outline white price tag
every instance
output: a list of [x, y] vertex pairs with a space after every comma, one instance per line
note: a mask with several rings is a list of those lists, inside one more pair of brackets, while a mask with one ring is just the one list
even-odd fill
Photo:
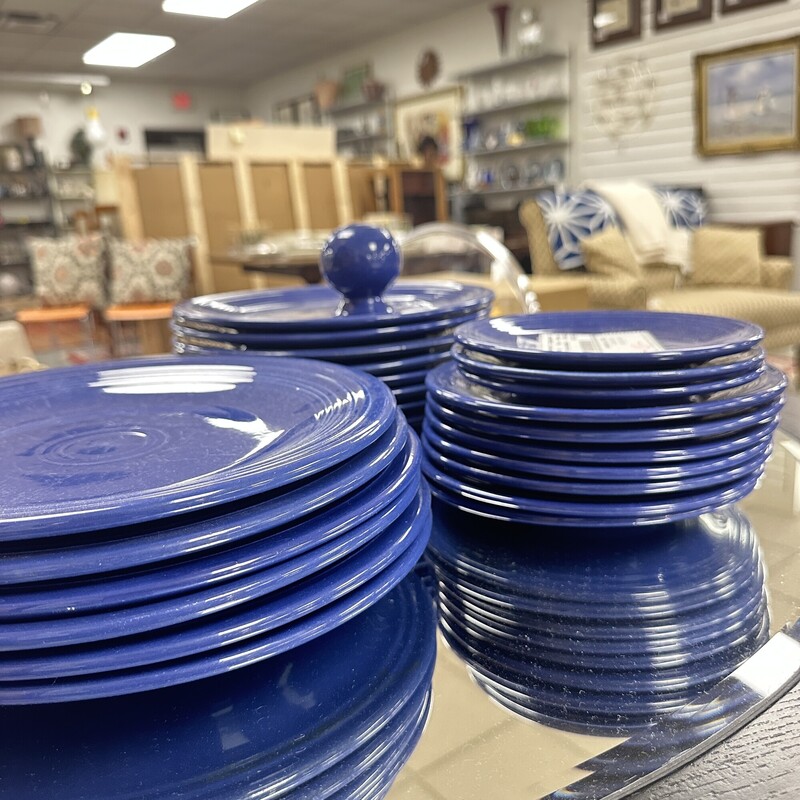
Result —
[[517, 342], [524, 348], [550, 352], [586, 353], [639, 353], [658, 352], [664, 349], [660, 342], [648, 331], [621, 331], [594, 334], [588, 333], [544, 332], [536, 339], [526, 340], [520, 337]]

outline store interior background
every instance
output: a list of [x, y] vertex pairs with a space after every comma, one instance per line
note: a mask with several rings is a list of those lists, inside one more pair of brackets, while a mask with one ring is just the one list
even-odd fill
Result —
[[[67, 157], [70, 137], [85, 121], [86, 107], [96, 107], [107, 132], [127, 128], [130, 137], [123, 143], [112, 134], [95, 153], [95, 166], [101, 166], [108, 151], [134, 156], [143, 153], [145, 128], [195, 128], [206, 124], [216, 111], [227, 115], [247, 112], [254, 118], [270, 121], [275, 103], [310, 91], [321, 77], [337, 78], [349, 67], [366, 62], [397, 99], [422, 92], [416, 78], [416, 63], [421, 51], [431, 46], [440, 56], [441, 72], [429, 91], [451, 85], [457, 73], [499, 60], [496, 32], [487, 3], [350, 0], [328, 4], [271, 0], [230, 19], [218, 21], [172, 15], [121, 0], [42, 0], [23, 3], [26, 10], [58, 14], [64, 21], [77, 16], [48, 41], [45, 53], [31, 53], [29, 34], [8, 35], [0, 52], [0, 139], [11, 139], [13, 122], [20, 115], [41, 115], [45, 131], [42, 143], [52, 160]], [[571, 145], [567, 183], [574, 185], [585, 179], [634, 177], [704, 187], [716, 221], [752, 221], [800, 218], [800, 160], [794, 151], [703, 159], [694, 153], [693, 54], [774, 39], [800, 30], [800, 0], [789, 0], [656, 33], [652, 29], [652, 2], [644, 1], [641, 39], [591, 50], [586, 0], [545, 0], [524, 5], [538, 9], [548, 50], [569, 50], [571, 58]], [[74, 86], [66, 90], [48, 86], [49, 99], [43, 103], [38, 90], [7, 81], [9, 71], [62, 70], [63, 49], [73, 45], [73, 36], [97, 40], [110, 18], [122, 29], [173, 35], [178, 43], [175, 50], [138, 70], [98, 70], [110, 75], [112, 83], [84, 99]], [[654, 119], [647, 129], [625, 136], [619, 148], [591, 122], [592, 75], [623, 57], [644, 57], [657, 83]], [[170, 100], [177, 90], [191, 94], [191, 109], [175, 111]], [[261, 29], [253, 32], [251, 19], [257, 19]], [[0, 9], [20, 5], [5, 0]], [[794, 253], [800, 252], [796, 227]]]

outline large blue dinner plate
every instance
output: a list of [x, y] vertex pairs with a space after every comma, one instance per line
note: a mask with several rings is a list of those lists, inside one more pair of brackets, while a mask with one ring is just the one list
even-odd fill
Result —
[[420, 323], [486, 309], [494, 299], [490, 290], [443, 281], [427, 283], [405, 283], [392, 286], [381, 295], [389, 310], [381, 313], [339, 315], [343, 295], [334, 289], [324, 286], [293, 288], [282, 290], [246, 291], [205, 296], [182, 302], [175, 307], [175, 316], [196, 327], [201, 324], [244, 330], [300, 332], [322, 331], [326, 332]]
[[[0, 681], [0, 705], [26, 705], [74, 701], [129, 694], [182, 684], [249, 666], [300, 646], [332, 630], [361, 613], [379, 600], [409, 574], [424, 551], [429, 537], [430, 519], [427, 526], [423, 525], [406, 550], [373, 578], [316, 611], [295, 619], [293, 615], [283, 626], [195, 656], [156, 663], [134, 669], [85, 674], [57, 679], [32, 680]], [[0, 679], [5, 675], [4, 667], [0, 667]], [[47, 670], [45, 657], [42, 666]]]
[[663, 477], [699, 473], [723, 463], [729, 457], [736, 463], [748, 457], [750, 451], [769, 443], [778, 424], [777, 418], [767, 425], [752, 428], [750, 432], [706, 441], [675, 442], [672, 447], [665, 445], [660, 447], [610, 443], [593, 445], [577, 442], [572, 446], [568, 443], [513, 439], [468, 432], [444, 421], [436, 415], [432, 408], [426, 412], [424, 433], [439, 445], [462, 457], [468, 455], [478, 462], [489, 464], [495, 463], [495, 459], [512, 460], [521, 467], [525, 464], [535, 465], [539, 461], [553, 474], [583, 476], [608, 473], [610, 479], [640, 476], [644, 474]]
[[[93, 576], [91, 581], [54, 582], [4, 590], [0, 618], [3, 622], [51, 617], [72, 617], [94, 611], [141, 605], [163, 598], [195, 592], [222, 585], [232, 605], [233, 580], [240, 581], [251, 574], [260, 591], [272, 591], [299, 580], [342, 558], [380, 534], [399, 518], [414, 501], [420, 484], [415, 474], [399, 495], [363, 521], [342, 531], [341, 527], [328, 528], [323, 522], [332, 515], [321, 515], [319, 522], [321, 533], [315, 542], [309, 542], [307, 533], [301, 525], [236, 547], [195, 559], [187, 559], [140, 572], [128, 570], [121, 574]], [[299, 547], [292, 542], [293, 531], [304, 540]]]
[[504, 474], [517, 474], [580, 481], [610, 482], [627, 481], [668, 481], [704, 475], [738, 467], [752, 460], [756, 454], [761, 456], [770, 446], [771, 434], [766, 434], [755, 443], [731, 454], [705, 459], [662, 464], [644, 463], [622, 466], [602, 460], [605, 454], [596, 452], [594, 463], [573, 463], [530, 457], [525, 446], [498, 441], [484, 440], [480, 443], [481, 448], [459, 444], [447, 433], [436, 429], [432, 423], [426, 422], [424, 433], [426, 440], [441, 454], [449, 457], [465, 466], [470, 465]]
[[372, 376], [327, 363], [286, 359], [210, 358], [189, 360], [175, 357], [157, 357], [75, 367], [8, 378], [0, 387], [0, 423], [5, 465], [0, 490], [0, 540], [26, 539], [129, 524], [198, 510], [282, 487], [349, 460], [375, 441], [393, 424], [397, 410], [389, 389]]
[[718, 358], [699, 364], [668, 369], [610, 371], [606, 369], [590, 371], [586, 370], [546, 369], [523, 365], [475, 351], [471, 351], [460, 345], [454, 345], [452, 353], [455, 360], [466, 370], [490, 379], [512, 381], [527, 385], [539, 385], [582, 387], [606, 387], [610, 386], [627, 387], [671, 387], [726, 379], [757, 369], [764, 361], [764, 351], [759, 347], [744, 352]]
[[524, 440], [601, 444], [639, 444], [692, 440], [708, 440], [734, 436], [773, 426], [784, 401], [779, 399], [762, 407], [740, 413], [700, 420], [695, 419], [661, 420], [651, 424], [643, 423], [618, 424], [614, 423], [584, 423], [564, 424], [543, 422], [537, 424], [514, 418], [503, 418], [485, 414], [471, 414], [467, 406], [454, 408], [429, 392], [426, 402], [426, 411], [446, 423], [470, 433]]
[[575, 423], [579, 422], [618, 424], [705, 418], [743, 413], [775, 401], [781, 397], [787, 385], [786, 376], [780, 371], [768, 365], [762, 374], [752, 382], [718, 393], [707, 396], [683, 398], [683, 402], [652, 406], [611, 408], [605, 407], [591, 408], [528, 403], [524, 399], [490, 391], [469, 381], [454, 362], [435, 368], [427, 377], [426, 386], [440, 403], [478, 415], [487, 414], [496, 417], [543, 422]]
[[432, 607], [418, 577], [410, 576], [385, 597], [351, 621], [308, 644], [263, 663], [186, 686], [123, 697], [83, 703], [0, 709], [0, 728], [15, 731], [0, 750], [3, 789], [17, 800], [57, 794], [64, 800], [99, 800], [161, 796], [166, 792], [182, 798], [206, 797], [209, 791], [217, 798], [241, 797], [242, 784], [257, 786], [261, 792], [291, 792], [354, 753], [361, 743], [384, 739], [386, 726], [409, 708], [409, 700], [428, 683], [435, 654], [435, 620]]
[[462, 312], [456, 309], [451, 315], [433, 321], [416, 323], [407, 321], [403, 324], [377, 325], [360, 329], [329, 331], [279, 331], [269, 332], [269, 326], [244, 330], [192, 322], [178, 315], [173, 318], [173, 329], [187, 336], [196, 334], [213, 339], [268, 349], [329, 347], [332, 335], [344, 347], [374, 343], [386, 343], [394, 341], [445, 335], [461, 324], [486, 315], [488, 308]]
[[[250, 565], [247, 557], [223, 570], [222, 563], [227, 547], [257, 536], [262, 566], [287, 559], [318, 545], [364, 521], [393, 501], [410, 483], [418, 467], [417, 442], [399, 418], [393, 429], [344, 465], [330, 470], [313, 480], [288, 487], [279, 494], [258, 495], [250, 500], [218, 507], [209, 512], [187, 515], [150, 523], [93, 532], [88, 535], [42, 540], [42, 547], [27, 549], [29, 543], [22, 543], [22, 549], [5, 549], [0, 562], [0, 585], [27, 584], [36, 575], [35, 591], [47, 591], [46, 581], [101, 575], [112, 585], [105, 573], [124, 570], [129, 578], [135, 568], [150, 565], [155, 570], [163, 570], [157, 562], [195, 559], [210, 550], [223, 554], [220, 560], [206, 575], [207, 580], [220, 576], [225, 578]], [[182, 572], [170, 572], [169, 579], [178, 579]], [[120, 598], [126, 593], [120, 586]], [[165, 584], [168, 577], [160, 573]]]
[[0, 682], [37, 677], [55, 677], [121, 669], [181, 658], [230, 644], [275, 629], [330, 604], [381, 572], [412, 546], [430, 524], [428, 491], [422, 488], [394, 522], [349, 555], [315, 571], [315, 555], [300, 557], [298, 580], [292, 583], [291, 563], [269, 569], [263, 581], [260, 572], [207, 589], [134, 606], [69, 617], [4, 623], [0, 632]]
[[450, 356], [450, 350], [429, 354], [359, 363], [352, 368], [361, 369], [383, 380], [387, 376], [406, 374], [411, 371], [419, 372], [423, 370], [427, 373], [431, 369], [449, 360]]
[[577, 476], [553, 477], [545, 473], [523, 474], [518, 469], [510, 473], [499, 470], [495, 465], [488, 467], [473, 465], [445, 453], [430, 441], [425, 441], [423, 447], [427, 460], [445, 474], [478, 487], [488, 487], [502, 491], [543, 492], [549, 494], [592, 500], [597, 496], [613, 498], [679, 494], [698, 491], [724, 485], [743, 478], [762, 468], [771, 450], [771, 444], [752, 453], [749, 459], [738, 465], [726, 467], [719, 471], [693, 475], [685, 475], [671, 480], [657, 479], [577, 479]]
[[649, 368], [666, 364], [690, 364], [748, 350], [760, 343], [764, 335], [763, 329], [751, 323], [722, 317], [664, 312], [629, 311], [580, 311], [511, 316], [466, 323], [456, 334], [457, 342], [468, 349], [529, 364], [578, 368], [590, 366]]
[[404, 355], [421, 354], [430, 354], [448, 351], [454, 342], [452, 333], [428, 337], [412, 338], [396, 341], [371, 345], [339, 345], [334, 335], [327, 336], [326, 347], [288, 347], [279, 341], [272, 347], [255, 344], [235, 343], [198, 332], [187, 333], [183, 331], [174, 330], [174, 345], [192, 346], [197, 349], [214, 352], [248, 353], [253, 355], [317, 359], [355, 365], [361, 362], [369, 362], [378, 356], [393, 360]]
[[644, 387], [634, 388], [613, 386], [569, 387], [554, 385], [528, 385], [515, 381], [490, 379], [473, 373], [460, 364], [459, 369], [469, 382], [489, 391], [495, 396], [499, 393], [506, 395], [516, 403], [542, 405], [559, 405], [572, 407], [605, 407], [628, 408], [635, 406], [671, 405], [706, 400], [712, 393], [723, 392], [754, 382], [762, 376], [766, 369], [763, 364], [749, 372], [715, 381], [663, 387]]

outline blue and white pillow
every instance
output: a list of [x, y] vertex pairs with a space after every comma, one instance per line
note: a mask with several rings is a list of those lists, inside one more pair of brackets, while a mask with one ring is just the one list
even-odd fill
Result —
[[546, 225], [549, 243], [555, 260], [560, 269], [569, 270], [583, 266], [583, 257], [581, 251], [582, 240], [611, 226], [619, 226], [618, 219], [611, 205], [597, 193], [587, 190], [563, 193], [541, 192], [536, 198]]
[[705, 225], [708, 215], [708, 207], [704, 196], [700, 191], [693, 189], [656, 186], [654, 190], [671, 226], [675, 228], [693, 230]]

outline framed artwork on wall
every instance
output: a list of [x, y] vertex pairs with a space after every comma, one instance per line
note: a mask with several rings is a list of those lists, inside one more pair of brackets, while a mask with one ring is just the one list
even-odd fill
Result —
[[370, 64], [366, 63], [349, 69], [344, 72], [340, 85], [338, 100], [338, 104], [345, 105], [354, 104], [363, 100], [364, 98], [362, 86], [365, 82], [372, 77], [372, 69]]
[[700, 54], [695, 57], [695, 112], [696, 148], [699, 154], [709, 156], [800, 149], [800, 36], [776, 41], [740, 47], [721, 52]]
[[668, 29], [682, 25], [712, 19], [712, 0], [655, 0], [654, 17], [654, 26], [656, 30]]
[[460, 87], [453, 87], [397, 100], [395, 128], [400, 158], [412, 161], [421, 161], [427, 166], [438, 166], [449, 181], [459, 181], [463, 174], [463, 156], [460, 121], [462, 100]]
[[771, 4], [778, 2], [786, 2], [786, 0], [720, 0], [720, 12], [724, 14]]
[[590, 8], [592, 17], [590, 26], [593, 46], [596, 48], [616, 43], [640, 38], [641, 32], [642, 0], [591, 0]]

